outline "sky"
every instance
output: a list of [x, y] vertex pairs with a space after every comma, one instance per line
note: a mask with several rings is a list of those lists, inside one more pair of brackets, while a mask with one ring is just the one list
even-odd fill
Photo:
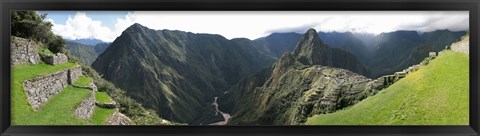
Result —
[[202, 33], [219, 34], [228, 39], [237, 38], [245, 38], [254, 39], [266, 36], [275, 32], [289, 32], [304, 33], [310, 28], [325, 32], [353, 32], [377, 34], [401, 30], [412, 30], [420, 32], [427, 32], [447, 29], [453, 31], [468, 31], [469, 27], [469, 16], [468, 11], [39, 11], [39, 13], [47, 13], [47, 20], [52, 22], [53, 26], [52, 29], [54, 33], [61, 36], [65, 39], [99, 39], [105, 42], [112, 42], [127, 28], [136, 22], [152, 29], [159, 30], [165, 29], [186, 31], [196, 33]]

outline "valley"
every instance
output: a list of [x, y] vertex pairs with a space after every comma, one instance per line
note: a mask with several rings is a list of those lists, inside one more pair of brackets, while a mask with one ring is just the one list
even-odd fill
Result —
[[[275, 33], [265, 37], [253, 40], [242, 38], [226, 39], [220, 35], [208, 34], [196, 34], [188, 32], [165, 30], [153, 30], [139, 24], [134, 24], [128, 28], [99, 55], [91, 66], [105, 79], [125, 90], [127, 95], [138, 101], [148, 108], [154, 109], [162, 118], [192, 125], [294, 125], [303, 124], [309, 117], [319, 114], [333, 113], [356, 104], [364, 99], [375, 95], [403, 77], [396, 73], [419, 63], [428, 57], [428, 52], [438, 52], [446, 47], [441, 44], [450, 44], [459, 39], [465, 32], [453, 32], [441, 30], [420, 34], [408, 31], [400, 31], [375, 35], [364, 35], [349, 33], [331, 33], [317, 32], [312, 28], [304, 34], [290, 33]], [[446, 40], [442, 42], [430, 40], [436, 36]]]

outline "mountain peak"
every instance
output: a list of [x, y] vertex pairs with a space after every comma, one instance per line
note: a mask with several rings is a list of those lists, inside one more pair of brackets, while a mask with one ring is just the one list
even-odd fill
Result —
[[318, 56], [326, 51], [328, 47], [322, 42], [317, 33], [315, 29], [309, 29], [304, 35], [303, 37], [298, 43], [293, 53], [293, 56], [298, 59], [298, 60], [304, 64], [308, 64], [313, 65], [318, 64], [316, 60], [321, 56]]
[[128, 27], [125, 31], [132, 30], [134, 31], [139, 30], [143, 30], [141, 29], [149, 28], [138, 23], [134, 23], [134, 24]]
[[307, 30], [306, 34], [309, 35], [318, 35], [316, 30], [312, 28], [311, 28]]

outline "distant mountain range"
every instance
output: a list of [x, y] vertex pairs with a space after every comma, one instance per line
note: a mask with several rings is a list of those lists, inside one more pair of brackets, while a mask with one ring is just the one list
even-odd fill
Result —
[[[153, 30], [139, 24], [134, 24], [128, 28], [110, 44], [98, 44], [94, 46], [70, 42], [68, 47], [71, 52], [93, 67], [102, 76], [127, 92], [127, 94], [146, 107], [154, 109], [163, 118], [170, 120], [192, 124], [207, 124], [219, 121], [211, 105], [215, 97], [220, 96], [218, 104], [223, 111], [231, 112], [235, 116], [237, 112], [242, 112], [241, 116], [233, 117], [232, 124], [255, 123], [251, 120], [262, 119], [258, 122], [281, 124], [291, 119], [300, 120], [287, 117], [295, 114], [285, 113], [274, 115], [270, 114], [279, 113], [296, 106], [288, 105], [281, 105], [287, 102], [280, 99], [287, 95], [293, 95], [288, 99], [296, 99], [295, 90], [305, 88], [308, 82], [313, 82], [312, 73], [299, 73], [299, 71], [317, 71], [317, 66], [321, 66], [320, 71], [327, 70], [329, 74], [338, 75], [350, 81], [360, 81], [372, 79], [383, 75], [392, 73], [417, 63], [427, 56], [429, 51], [438, 51], [453, 42], [458, 40], [466, 32], [453, 32], [446, 30], [441, 30], [420, 34], [414, 31], [399, 31], [375, 35], [367, 34], [330, 32], [326, 33], [309, 30], [306, 34], [290, 33], [274, 33], [268, 36], [252, 40], [244, 38], [238, 38], [229, 40], [220, 35], [210, 34], [198, 34], [180, 31], [162, 30]], [[267, 97], [257, 94], [262, 92], [269, 93], [276, 100], [271, 103]], [[345, 97], [345, 101], [360, 100], [360, 96]], [[256, 108], [264, 108], [262, 112], [244, 104], [254, 104]], [[285, 73], [295, 69], [300, 70], [289, 74], [290, 76], [282, 77]], [[333, 81], [333, 79], [325, 77], [325, 81]], [[293, 86], [285, 86], [285, 84], [296, 84]], [[292, 87], [296, 89], [284, 90]], [[265, 118], [271, 115], [272, 118]], [[250, 114], [259, 114], [254, 116]]]
[[91, 65], [100, 54], [103, 53], [110, 44], [111, 43], [99, 43], [96, 45], [95, 46], [82, 44], [80, 43], [69, 41], [67, 41], [67, 50], [68, 50], [75, 56], [80, 59], [81, 63], [82, 63], [86, 65]]
[[98, 39], [79, 39], [73, 40], [69, 39], [65, 39], [65, 41], [69, 42], [73, 42], [85, 45], [94, 46], [100, 43], [107, 43], [103, 41]]

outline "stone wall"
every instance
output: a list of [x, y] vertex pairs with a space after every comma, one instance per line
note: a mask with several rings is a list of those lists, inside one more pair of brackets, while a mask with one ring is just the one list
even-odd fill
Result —
[[11, 37], [11, 64], [13, 65], [24, 64], [28, 64], [28, 63], [32, 64], [36, 64], [40, 62], [40, 57], [35, 49], [37, 46], [37, 44], [32, 41], [29, 41], [29, 40], [17, 37]]
[[67, 81], [71, 84], [77, 80], [82, 73], [82, 69], [80, 65], [78, 66], [77, 66], [73, 68], [70, 69], [68, 74], [69, 80]]
[[79, 104], [75, 110], [75, 114], [79, 117], [83, 119], [89, 119], [93, 114], [95, 107], [95, 94], [92, 90], [90, 94], [90, 95], [84, 100]]
[[77, 66], [77, 67], [60, 71], [50, 74], [40, 76], [30, 79], [23, 81], [23, 87], [26, 92], [27, 98], [29, 102], [33, 109], [37, 110], [41, 108], [41, 104], [47, 102], [51, 97], [64, 89], [68, 84], [77, 80], [81, 73], [81, 66]]
[[125, 115], [119, 112], [117, 108], [116, 110], [111, 117], [107, 120], [106, 125], [134, 125], [134, 123]]
[[68, 61], [68, 57], [64, 54], [60, 53], [55, 54], [57, 55], [45, 55], [41, 57], [43, 61], [47, 63], [47, 64], [56, 65], [64, 63]]
[[44, 75], [27, 80], [23, 81], [23, 86], [27, 96], [28, 101], [32, 107], [33, 109], [37, 110], [41, 108], [41, 104], [42, 104], [48, 101], [51, 97], [64, 89], [68, 84], [67, 80], [68, 76], [67, 77], [68, 71], [66, 70], [62, 71], [60, 71], [50, 74]]

